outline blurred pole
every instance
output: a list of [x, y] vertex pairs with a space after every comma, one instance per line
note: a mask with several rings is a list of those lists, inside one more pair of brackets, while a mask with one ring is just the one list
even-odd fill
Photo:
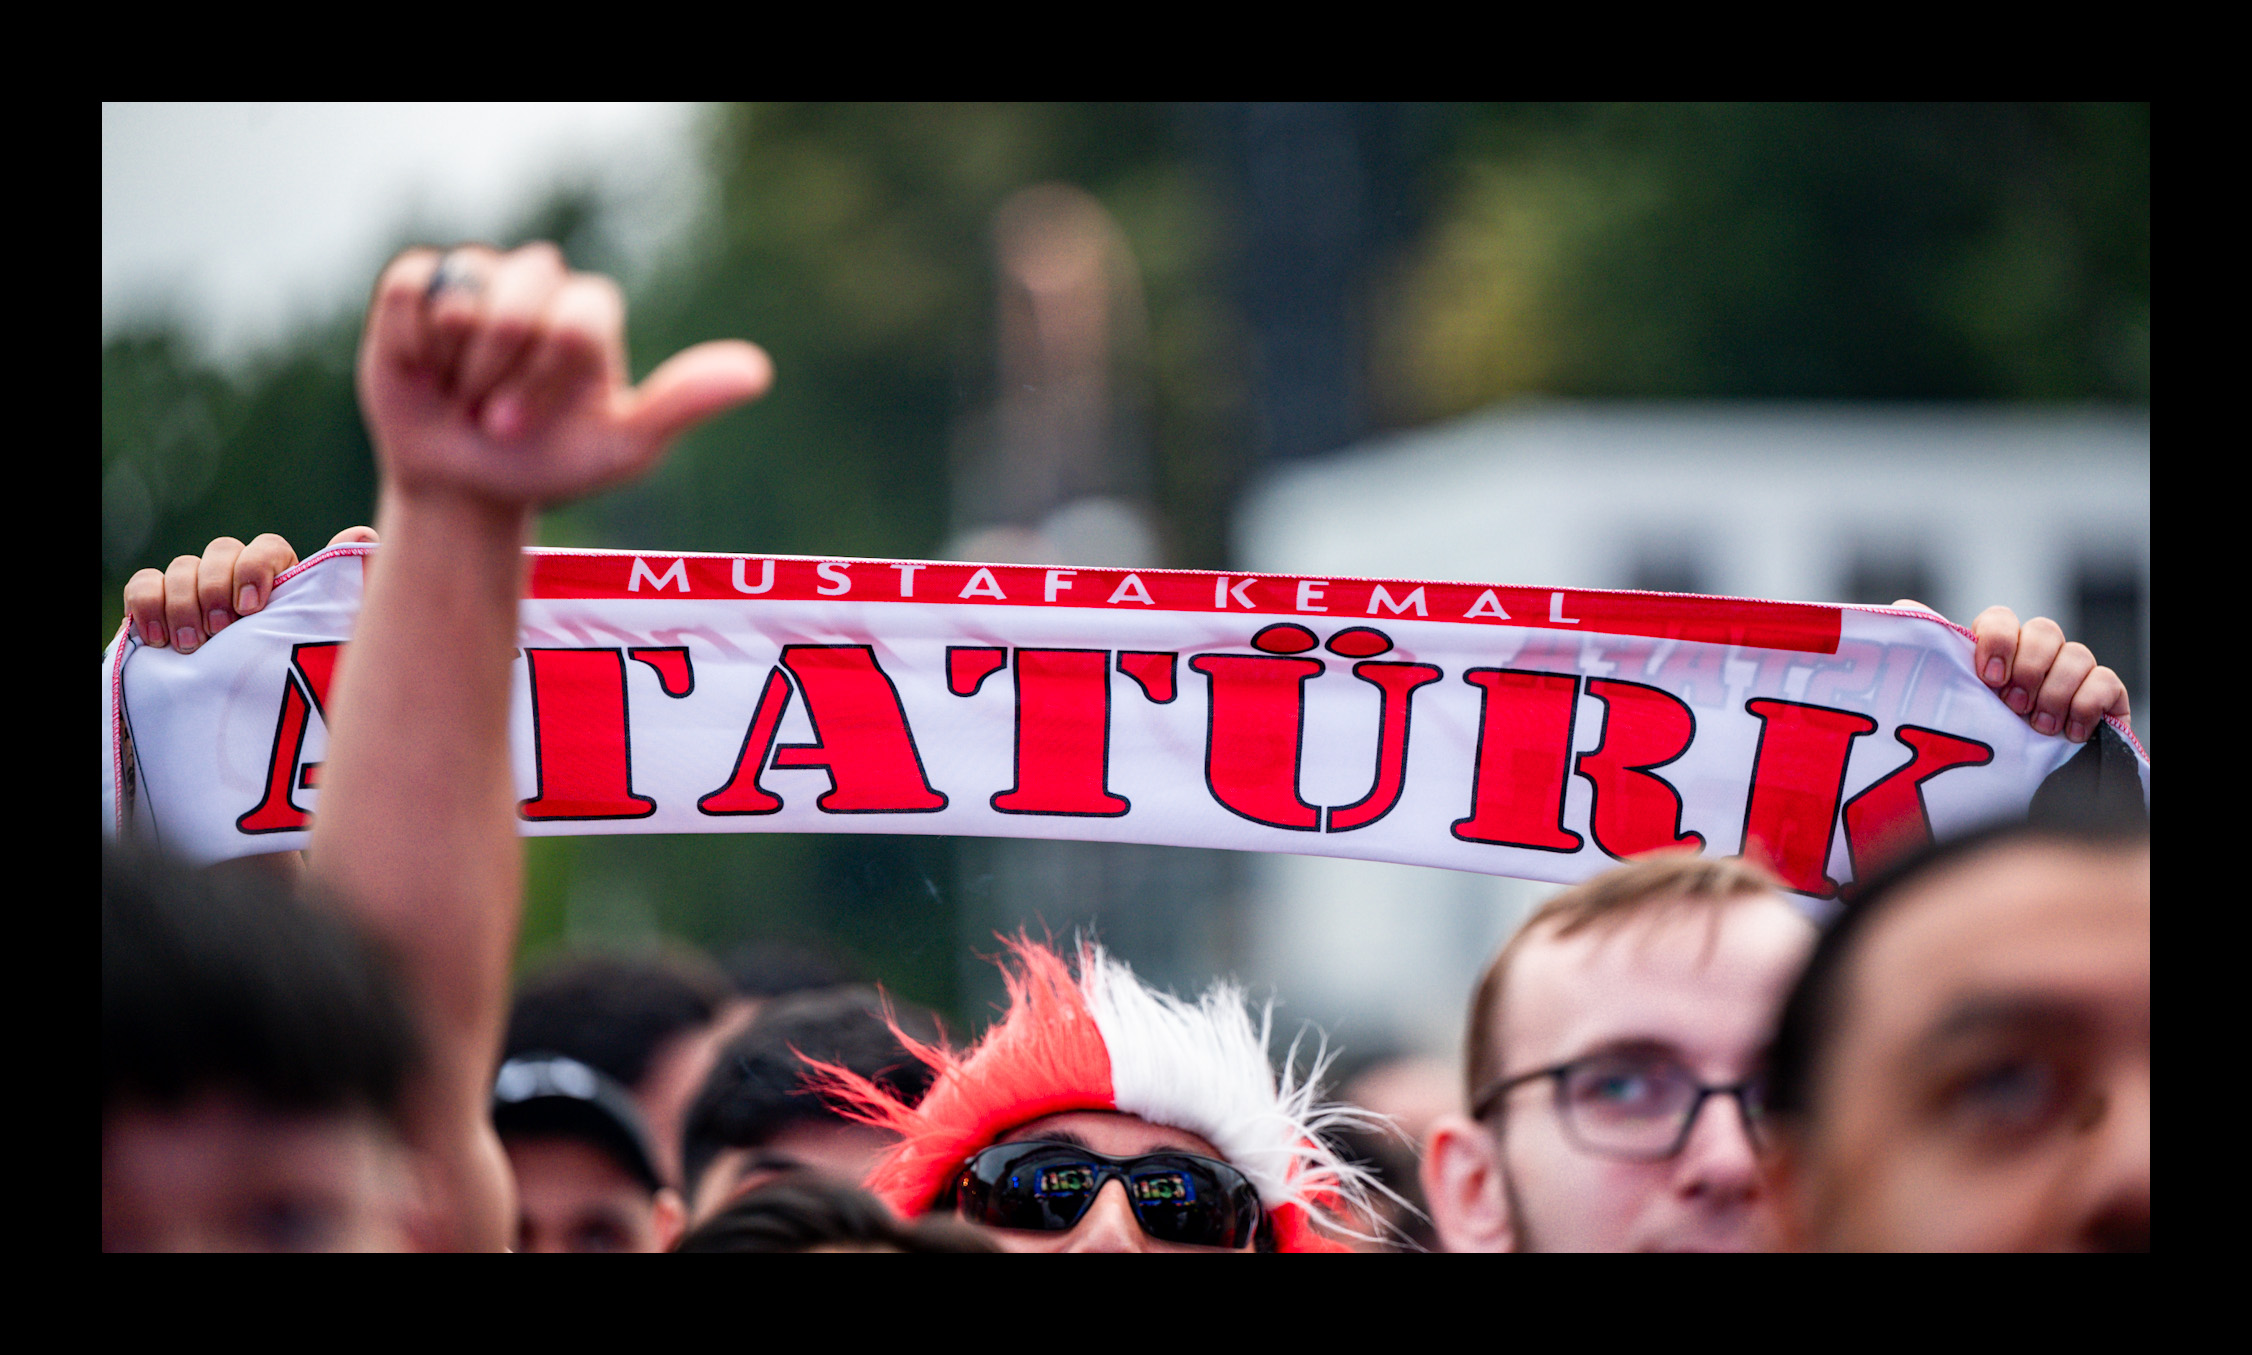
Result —
[[1028, 563], [1143, 566], [1163, 564], [1151, 510], [1149, 452], [1139, 416], [1143, 398], [1138, 379], [1147, 330], [1138, 268], [1116, 223], [1093, 195], [1070, 185], [1049, 182], [1016, 192], [995, 213], [992, 229], [996, 285], [996, 392], [991, 408], [964, 426], [957, 463], [953, 539], [946, 553], [956, 558]]
[[[1165, 564], [1152, 505], [1150, 451], [1144, 426], [1146, 322], [1138, 267], [1116, 222], [1091, 193], [1052, 182], [1018, 191], [995, 212], [992, 227], [995, 273], [995, 392], [992, 404], [958, 432], [952, 558], [1028, 563], [1145, 566]], [[1233, 961], [1234, 892], [1228, 854], [1094, 842], [967, 838], [959, 841], [962, 1007], [979, 1014], [1004, 997], [996, 968], [983, 958], [996, 952], [995, 936], [1021, 928], [1065, 940], [1075, 931], [1088, 931], [1160, 986], [1192, 990]]]
[[1251, 340], [1252, 452], [1261, 463], [1317, 455], [1357, 442], [1379, 422], [1369, 395], [1370, 324], [1374, 285], [1388, 261], [1418, 223], [1417, 167], [1437, 125], [1438, 113], [1424, 104], [1246, 103], [1208, 106], [1191, 116], [1235, 202], [1241, 265], [1240, 293]]

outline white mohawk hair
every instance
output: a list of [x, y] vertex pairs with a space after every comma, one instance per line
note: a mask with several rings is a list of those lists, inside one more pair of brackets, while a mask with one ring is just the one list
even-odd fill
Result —
[[1339, 1213], [1367, 1210], [1372, 1193], [1390, 1194], [1362, 1168], [1342, 1158], [1324, 1136], [1328, 1131], [1389, 1128], [1383, 1117], [1349, 1105], [1321, 1103], [1319, 1080], [1332, 1058], [1322, 1040], [1303, 1079], [1296, 1072], [1299, 1041], [1293, 1040], [1279, 1085], [1268, 1056], [1274, 1019], [1271, 999], [1252, 1017], [1245, 991], [1233, 981], [1217, 980], [1195, 1004], [1150, 988], [1094, 942], [1081, 942], [1078, 980], [1110, 1058], [1113, 1098], [1118, 1110], [1205, 1137], [1252, 1181], [1269, 1209], [1290, 1204], [1351, 1231]]

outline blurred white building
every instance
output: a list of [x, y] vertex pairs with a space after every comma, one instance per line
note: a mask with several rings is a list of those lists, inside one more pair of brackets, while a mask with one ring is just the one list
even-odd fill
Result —
[[[1585, 588], [1645, 588], [1793, 600], [1880, 603], [1911, 596], [1963, 622], [1991, 603], [2055, 619], [2128, 680], [2140, 737], [2148, 737], [2149, 433], [2147, 410], [1714, 404], [1592, 405], [1526, 402], [1279, 468], [1247, 494], [1238, 516], [1237, 567], [1276, 573], [1405, 577]], [[1470, 987], [1485, 958], [1551, 887], [1433, 869], [1267, 854], [1247, 863], [1240, 953], [1246, 977], [1289, 997], [1288, 1017], [1315, 1019], [1352, 1046], [1398, 1048], [1452, 1056]]]

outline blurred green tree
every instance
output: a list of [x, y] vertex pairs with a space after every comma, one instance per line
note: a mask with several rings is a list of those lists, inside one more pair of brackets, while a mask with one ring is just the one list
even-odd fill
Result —
[[1503, 105], [1459, 111], [1429, 190], [1438, 203], [1431, 228], [1405, 252], [1389, 285], [1376, 367], [1392, 419], [1414, 423], [1522, 393], [1615, 398], [2013, 399], [2147, 401], [2149, 390], [2149, 120], [2148, 105], [1645, 105]]

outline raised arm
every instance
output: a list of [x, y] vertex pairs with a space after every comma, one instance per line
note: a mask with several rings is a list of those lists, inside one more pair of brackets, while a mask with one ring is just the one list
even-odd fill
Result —
[[508, 976], [520, 911], [521, 864], [508, 740], [510, 683], [523, 555], [534, 510], [630, 480], [653, 466], [673, 439], [694, 424], [761, 394], [771, 378], [766, 355], [746, 343], [706, 343], [672, 358], [636, 389], [626, 383], [622, 298], [608, 278], [570, 273], [554, 247], [536, 244], [503, 256], [481, 248], [409, 251], [389, 264], [376, 288], [360, 350], [357, 383], [381, 475], [377, 523], [383, 545], [369, 565], [364, 604], [330, 699], [330, 742], [310, 855], [311, 872], [394, 957], [422, 1022], [426, 1057], [409, 1113], [440, 1245], [487, 1250], [507, 1246], [514, 1221], [509, 1174], [485, 1110], [505, 1020]]

